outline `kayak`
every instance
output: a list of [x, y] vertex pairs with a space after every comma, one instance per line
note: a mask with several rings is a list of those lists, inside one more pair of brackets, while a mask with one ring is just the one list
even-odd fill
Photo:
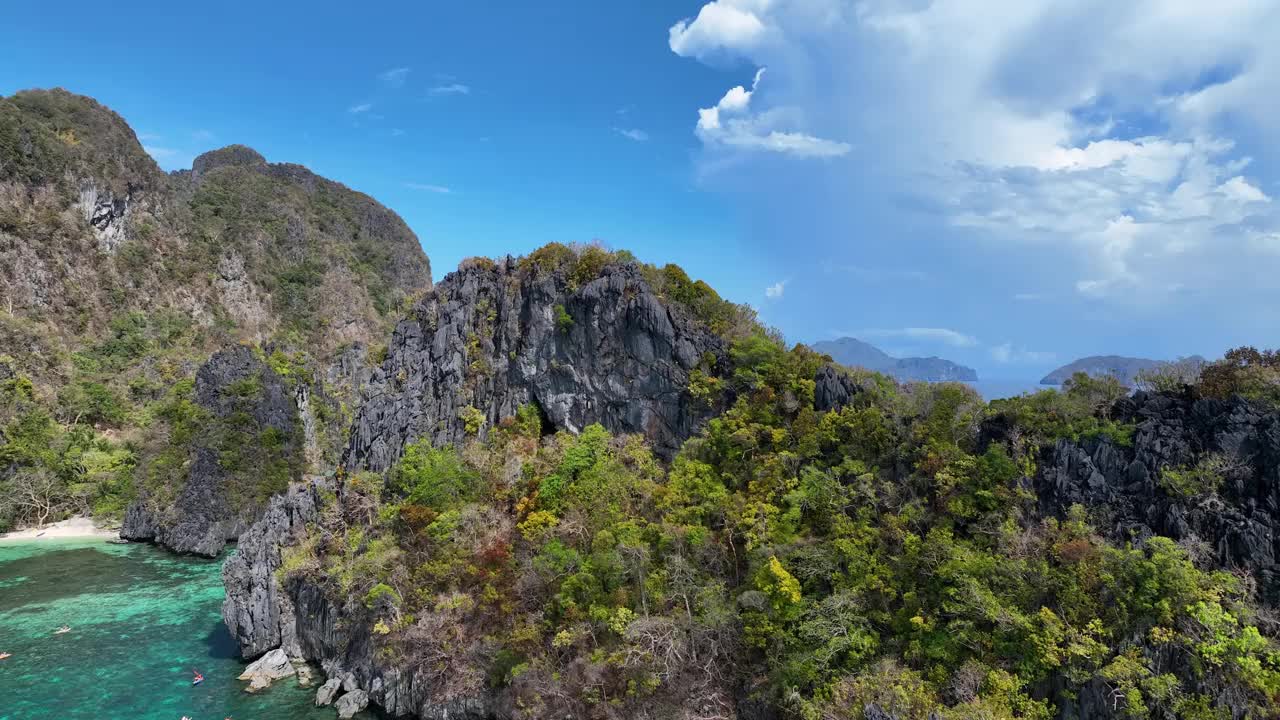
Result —
[[203, 682], [203, 678], [197, 678], [192, 681], [192, 686], [196, 686], [201, 684]]

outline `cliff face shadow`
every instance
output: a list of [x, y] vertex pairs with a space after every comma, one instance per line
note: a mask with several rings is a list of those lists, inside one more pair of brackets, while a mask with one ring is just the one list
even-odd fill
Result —
[[207, 650], [207, 657], [217, 659], [239, 659], [239, 650], [233, 637], [223, 622], [220, 620], [213, 624], [204, 639]]

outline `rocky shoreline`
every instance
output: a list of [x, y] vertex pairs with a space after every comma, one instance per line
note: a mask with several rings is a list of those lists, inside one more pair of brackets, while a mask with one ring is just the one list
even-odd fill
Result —
[[[245, 657], [268, 667], [283, 667], [282, 662], [314, 663], [322, 669], [326, 680], [317, 690], [316, 705], [334, 704], [340, 717], [346, 718], [372, 704], [393, 716], [412, 716], [429, 720], [480, 720], [494, 716], [490, 698], [464, 698], [440, 702], [433, 697], [432, 685], [427, 676], [382, 664], [374, 657], [370, 624], [351, 608], [335, 607], [321, 587], [297, 579], [282, 585], [278, 574], [282, 561], [282, 550], [303, 533], [308, 523], [316, 522], [323, 503], [322, 494], [333, 491], [325, 480], [316, 479], [292, 486], [287, 493], [273, 499], [265, 515], [242, 536], [236, 553], [224, 563], [223, 577], [227, 592], [223, 607], [223, 618]], [[270, 675], [271, 671], [248, 672], [246, 679]]]

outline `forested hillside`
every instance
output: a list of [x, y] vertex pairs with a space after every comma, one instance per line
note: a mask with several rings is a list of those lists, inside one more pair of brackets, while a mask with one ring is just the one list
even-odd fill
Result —
[[[412, 422], [401, 429], [420, 434], [377, 473], [352, 468], [277, 500], [224, 570], [229, 595], [223, 614], [249, 657], [277, 646], [322, 663], [330, 678], [358, 689], [391, 714], [430, 717], [935, 718], [1268, 718], [1280, 711], [1280, 657], [1275, 637], [1280, 416], [1274, 410], [1278, 377], [1273, 356], [1242, 351], [1207, 369], [1203, 380], [1186, 387], [1177, 376], [1150, 379], [1163, 391], [1128, 397], [1119, 383], [1078, 375], [1065, 389], [987, 404], [961, 383], [900, 386], [884, 376], [833, 369], [829, 359], [802, 346], [791, 348], [713, 295], [703, 295], [707, 317], [739, 318], [713, 327], [726, 352], [688, 377], [686, 392], [716, 412], [665, 462], [645, 425], [620, 435], [594, 423], [571, 431], [549, 420], [540, 397], [492, 421], [486, 403], [454, 435]], [[633, 266], [629, 256], [542, 254], [523, 270], [568, 294], [561, 310], [597, 294]], [[442, 295], [476, 284], [476, 269], [450, 275], [416, 307], [412, 347], [467, 338], [438, 311]], [[674, 294], [652, 283], [625, 294], [642, 307], [649, 292], [679, 311]], [[564, 336], [553, 353], [572, 377], [581, 365]], [[462, 366], [460, 384], [484, 381], [489, 366]], [[509, 315], [493, 306], [490, 326], [501, 328]], [[607, 348], [632, 334], [601, 336]]]
[[[194, 475], [213, 499], [243, 498], [224, 520], [252, 520], [252, 508], [302, 474], [333, 467], [342, 444], [355, 386], [367, 371], [367, 352], [381, 343], [410, 298], [431, 285], [430, 268], [416, 238], [398, 217], [369, 198], [294, 165], [271, 165], [249, 147], [233, 146], [201, 155], [190, 170], [167, 175], [159, 170], [122, 118], [89, 98], [54, 90], [22, 92], [0, 100], [0, 445], [0, 529], [82, 513], [119, 523], [131, 502], [155, 515], [140, 535], [155, 534]], [[281, 411], [297, 415], [298, 438], [270, 438], [284, 426], [221, 408], [211, 393], [198, 398], [198, 369], [220, 348], [242, 344], [270, 369], [261, 383], [224, 388], [249, 405], [269, 401], [257, 395], [262, 388], [289, 385]], [[260, 472], [251, 438], [289, 456]]]

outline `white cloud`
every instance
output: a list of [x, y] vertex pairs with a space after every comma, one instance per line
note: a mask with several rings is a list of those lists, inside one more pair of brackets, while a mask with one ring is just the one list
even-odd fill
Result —
[[843, 139], [857, 138], [857, 161], [833, 162], [822, 189], [832, 197], [868, 197], [866, 203], [907, 199], [900, 206], [927, 207], [943, 220], [938, 242], [1002, 242], [1052, 253], [1080, 295], [1112, 301], [1157, 300], [1179, 288], [1222, 289], [1237, 276], [1280, 235], [1280, 211], [1272, 201], [1280, 136], [1274, 100], [1280, 93], [1280, 8], [1270, 0], [1233, 0], [1219, 5], [1170, 0], [1135, 0], [1125, 3], [1061, 0], [860, 0], [716, 0], [671, 28], [669, 42], [674, 53], [711, 62], [727, 55], [769, 70], [763, 81], [733, 88], [713, 106], [700, 109], [695, 131], [708, 151], [703, 177], [714, 183], [716, 168], [726, 168], [725, 185], [753, 184], [751, 202], [777, 197], [776, 213], [786, 215], [790, 177], [749, 164], [757, 151], [839, 159], [853, 150]]
[[869, 337], [897, 339], [901, 339], [944, 344], [956, 347], [973, 347], [979, 344], [976, 338], [954, 330], [945, 328], [917, 327], [908, 327], [897, 329], [868, 329], [854, 335]]
[[359, 103], [348, 108], [348, 113], [353, 114], [360, 114], [369, 112], [372, 108], [372, 103]]
[[1052, 362], [1056, 356], [1053, 352], [1031, 351], [1017, 347], [1010, 341], [991, 347], [990, 352], [992, 359], [1001, 364], [1020, 363], [1032, 364]]
[[669, 45], [674, 52], [682, 56], [702, 57], [718, 50], [739, 51], [759, 44], [768, 31], [757, 13], [768, 8], [771, 0], [716, 0], [703, 6], [695, 18], [681, 20], [669, 29]]
[[207, 142], [214, 139], [215, 135], [212, 131], [205, 129], [197, 129], [191, 133], [192, 139], [197, 142]]
[[630, 129], [617, 127], [613, 127], [614, 131], [620, 135], [633, 141], [640, 142], [647, 141], [649, 137], [648, 133], [639, 129]]
[[469, 95], [472, 89], [467, 85], [455, 82], [453, 83], [438, 85], [430, 88], [429, 93], [433, 95]]
[[402, 136], [406, 134], [404, 130], [399, 128], [392, 128], [390, 131], [391, 136], [398, 137]]
[[788, 281], [784, 280], [769, 286], [765, 288], [765, 297], [771, 299], [778, 299], [783, 297], [786, 285]]
[[412, 182], [407, 182], [403, 184], [410, 189], [434, 193], [441, 194], [448, 194], [452, 192], [451, 188], [444, 186], [433, 184], [428, 184]]
[[378, 75], [379, 82], [388, 87], [395, 88], [403, 87], [411, 69], [407, 67], [399, 67], [386, 70]]
[[777, 130], [773, 128], [785, 114], [776, 112], [756, 113], [748, 112], [751, 100], [765, 72], [765, 67], [757, 70], [750, 91], [741, 86], [732, 87], [713, 107], [699, 109], [695, 132], [705, 143], [739, 149], [762, 150], [804, 157], [836, 157], [847, 154], [852, 147], [846, 143], [819, 138], [802, 132]]

